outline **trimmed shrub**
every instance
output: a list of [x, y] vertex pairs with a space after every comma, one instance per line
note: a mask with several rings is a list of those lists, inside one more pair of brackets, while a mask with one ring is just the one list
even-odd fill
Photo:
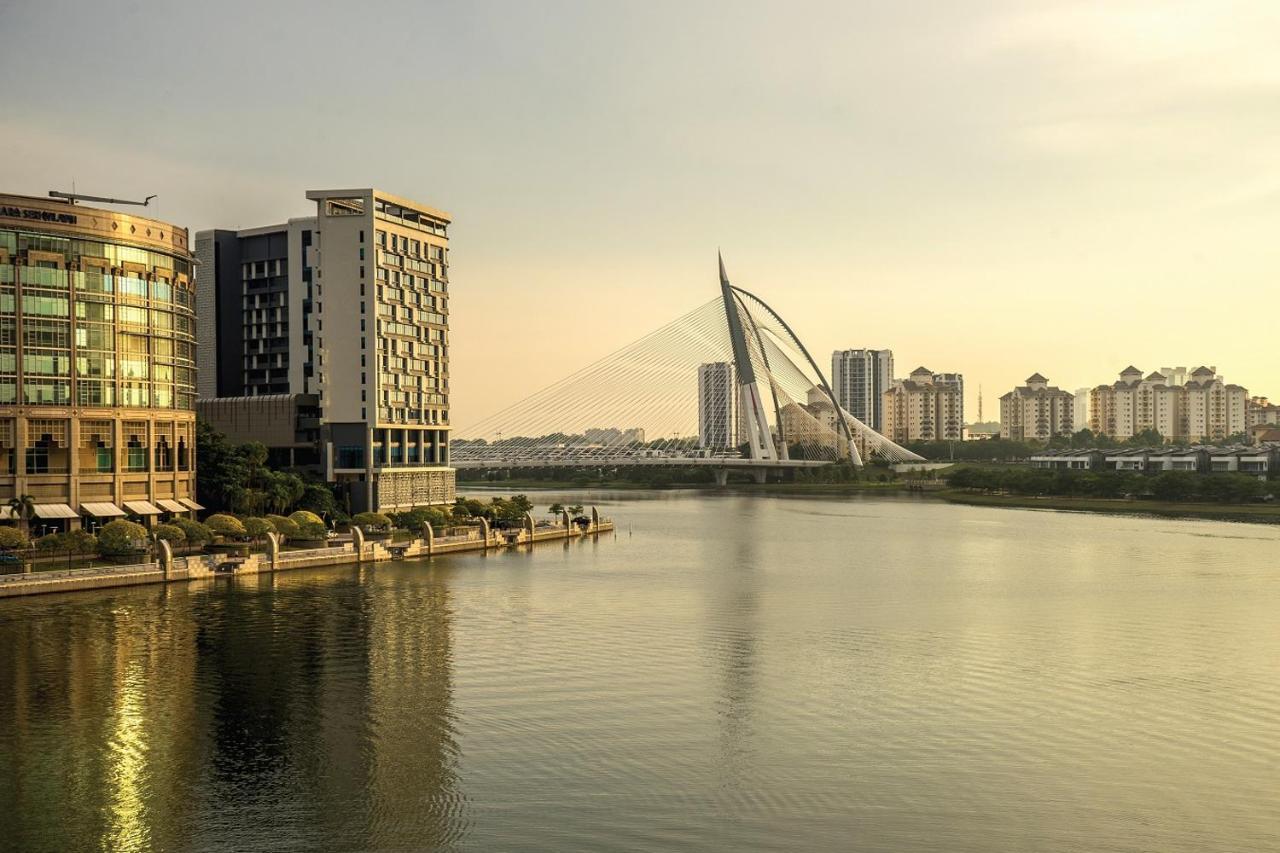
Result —
[[63, 548], [74, 553], [96, 553], [98, 549], [98, 539], [94, 534], [82, 528], [76, 528], [63, 535]]
[[177, 524], [157, 524], [152, 530], [153, 536], [157, 539], [169, 542], [171, 546], [179, 545], [184, 543], [188, 540], [185, 531]]
[[212, 541], [214, 533], [204, 524], [193, 519], [180, 517], [173, 520], [172, 526], [179, 528], [184, 534], [186, 543], [193, 546], [198, 546]]
[[266, 519], [274, 528], [276, 533], [285, 538], [296, 538], [299, 534], [299, 527], [293, 520], [287, 517], [278, 515], [267, 515]]
[[325, 539], [327, 534], [327, 529], [320, 517], [308, 511], [300, 510], [290, 514], [289, 519], [299, 528], [298, 537], [304, 539]]
[[24, 549], [30, 546], [29, 536], [21, 530], [15, 527], [4, 526], [0, 528], [0, 550], [9, 550]]
[[417, 507], [390, 516], [397, 526], [412, 531], [419, 531], [424, 523], [431, 523], [435, 529], [442, 529], [449, 521], [447, 513], [437, 508], [423, 507]]
[[47, 552], [52, 552], [66, 550], [64, 543], [64, 535], [61, 533], [51, 533], [37, 539], [34, 544], [35, 548], [40, 551]]
[[271, 522], [264, 518], [251, 517], [244, 520], [243, 525], [246, 534], [256, 541], [265, 538], [268, 533], [276, 532], [274, 526]]
[[103, 526], [98, 535], [99, 551], [106, 556], [124, 556], [147, 553], [147, 530], [140, 525], [123, 519], [116, 519]]
[[361, 512], [353, 516], [352, 522], [357, 525], [363, 528], [371, 528], [385, 529], [391, 527], [391, 520], [387, 515], [376, 512]]
[[247, 534], [244, 524], [238, 519], [228, 514], [215, 514], [206, 519], [205, 524], [214, 535], [229, 538], [244, 538]]

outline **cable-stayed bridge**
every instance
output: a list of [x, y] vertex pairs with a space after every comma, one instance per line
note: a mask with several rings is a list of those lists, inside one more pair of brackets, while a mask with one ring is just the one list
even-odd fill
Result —
[[625, 347], [471, 426], [456, 431], [451, 447], [452, 464], [458, 468], [506, 469], [513, 468], [647, 466], [711, 468], [723, 484], [729, 470], [751, 470], [762, 483], [770, 470], [813, 468], [843, 461], [858, 466], [875, 457], [892, 462], [918, 461], [922, 458], [885, 438], [838, 405], [827, 379], [791, 327], [759, 297], [731, 284], [720, 261], [720, 293], [712, 300]]

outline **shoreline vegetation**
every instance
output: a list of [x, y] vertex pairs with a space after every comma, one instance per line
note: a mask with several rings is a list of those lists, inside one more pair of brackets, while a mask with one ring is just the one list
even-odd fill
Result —
[[900, 495], [964, 505], [1002, 508], [1226, 521], [1259, 524], [1280, 524], [1280, 502], [1258, 503], [1221, 503], [1197, 501], [1178, 501], [1136, 497], [1105, 497], [1046, 495], [992, 494], [950, 487], [943, 480], [904, 478], [885, 482], [870, 480], [828, 483], [815, 482], [737, 483], [721, 488], [705, 483], [672, 483], [659, 485], [623, 480], [478, 480], [458, 481], [459, 492], [465, 492], [468, 488], [539, 491], [569, 491], [587, 489], [626, 491], [654, 490], [714, 492], [724, 494], [761, 494], [831, 496], [876, 495]]
[[1280, 524], [1280, 505], [1269, 503], [1236, 504], [1185, 502], [1139, 499], [1049, 496], [1001, 495], [975, 493], [948, 489], [933, 492], [936, 497], [951, 503], [975, 506], [1071, 512], [1080, 512], [1197, 519], [1267, 524]]

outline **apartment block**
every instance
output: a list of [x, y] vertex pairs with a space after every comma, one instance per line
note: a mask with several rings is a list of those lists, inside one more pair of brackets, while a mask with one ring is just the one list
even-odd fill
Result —
[[1020, 441], [1047, 441], [1055, 436], [1070, 435], [1074, 426], [1074, 398], [1072, 394], [1049, 384], [1047, 378], [1036, 372], [1026, 380], [1026, 385], [1015, 388], [1001, 397], [1001, 438]]
[[883, 396], [884, 429], [880, 431], [889, 439], [898, 443], [922, 441], [963, 440], [963, 404], [962, 387], [953, 382], [936, 382], [937, 375], [922, 366], [911, 373], [908, 379], [897, 381]]
[[1138, 368], [1129, 365], [1114, 384], [1098, 386], [1090, 391], [1090, 430], [1121, 441], [1148, 430], [1155, 430], [1166, 440], [1176, 442], [1197, 442], [1218, 441], [1244, 432], [1248, 424], [1249, 401], [1247, 391], [1240, 386], [1226, 383], [1212, 367], [1200, 367], [1188, 372], [1186, 368], [1162, 368], [1145, 376]]

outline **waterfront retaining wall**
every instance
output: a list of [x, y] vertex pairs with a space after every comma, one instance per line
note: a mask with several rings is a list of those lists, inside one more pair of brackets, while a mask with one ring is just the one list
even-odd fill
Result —
[[334, 546], [297, 551], [284, 551], [273, 545], [267, 553], [255, 553], [243, 558], [232, 558], [226, 555], [163, 556], [155, 562], [126, 566], [0, 575], [0, 598], [43, 593], [97, 589], [138, 584], [186, 581], [225, 575], [253, 575], [277, 571], [390, 560], [394, 558], [420, 558], [471, 551], [485, 551], [536, 544], [549, 541], [566, 541], [613, 531], [614, 523], [593, 513], [591, 525], [583, 529], [571, 524], [528, 524], [517, 530], [493, 530], [483, 524], [475, 534], [421, 537], [402, 543], [379, 541], [365, 542], [361, 536], [354, 537], [356, 541]]

